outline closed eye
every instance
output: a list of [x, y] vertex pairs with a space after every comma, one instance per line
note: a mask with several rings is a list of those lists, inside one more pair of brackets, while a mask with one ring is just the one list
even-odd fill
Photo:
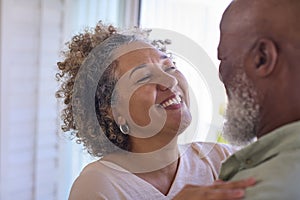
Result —
[[151, 75], [147, 75], [137, 81], [137, 83], [144, 83], [149, 81], [151, 77]]

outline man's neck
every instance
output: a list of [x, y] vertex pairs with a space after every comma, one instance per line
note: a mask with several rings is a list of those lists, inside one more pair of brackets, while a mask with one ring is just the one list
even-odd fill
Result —
[[280, 114], [273, 114], [268, 116], [274, 116], [272, 117], [262, 116], [260, 124], [258, 128], [257, 134], [257, 138], [263, 137], [263, 136], [268, 134], [274, 130], [284, 125], [300, 120], [300, 108], [298, 112], [297, 108], [291, 108], [290, 110], [283, 112], [285, 111], [281, 111]]

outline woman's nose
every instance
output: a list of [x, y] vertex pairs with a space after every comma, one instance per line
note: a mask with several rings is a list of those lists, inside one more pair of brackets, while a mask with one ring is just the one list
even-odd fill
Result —
[[178, 84], [178, 83], [177, 79], [173, 76], [166, 73], [163, 73], [165, 74], [161, 76], [161, 79], [158, 84], [157, 87], [159, 90], [164, 91], [168, 89], [171, 89]]
[[168, 89], [168, 87], [166, 87], [160, 84], [158, 84], [157, 87], [159, 90], [164, 91]]

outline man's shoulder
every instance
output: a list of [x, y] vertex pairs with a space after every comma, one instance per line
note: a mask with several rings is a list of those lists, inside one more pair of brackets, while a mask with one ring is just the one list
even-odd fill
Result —
[[247, 189], [246, 195], [246, 199], [256, 200], [261, 199], [267, 200], [292, 199], [300, 199], [300, 191], [299, 187], [300, 183], [300, 149], [295, 149], [293, 150], [283, 151], [279, 153], [273, 157], [266, 160], [251, 168], [241, 171], [237, 173], [233, 180], [239, 180], [244, 178], [253, 177], [257, 180], [257, 184], [253, 187]]

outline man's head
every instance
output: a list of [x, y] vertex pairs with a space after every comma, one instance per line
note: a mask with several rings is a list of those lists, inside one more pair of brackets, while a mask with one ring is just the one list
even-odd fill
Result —
[[300, 119], [300, 96], [295, 87], [300, 84], [300, 63], [299, 59], [300, 53], [300, 24], [298, 20], [300, 17], [300, 0], [236, 0], [232, 2], [223, 15], [222, 20], [220, 25], [221, 35], [218, 51], [218, 56], [221, 62], [219, 70], [221, 79], [225, 86], [228, 97], [228, 108], [226, 114], [227, 121], [224, 127], [225, 137], [231, 141], [241, 144], [247, 143], [256, 137], [260, 137], [272, 130], [284, 124]]

